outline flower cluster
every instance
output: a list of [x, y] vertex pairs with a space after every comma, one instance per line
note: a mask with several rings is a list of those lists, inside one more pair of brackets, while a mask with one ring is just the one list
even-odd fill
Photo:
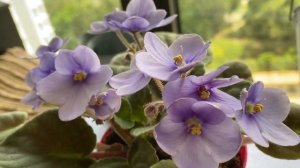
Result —
[[[219, 164], [228, 161], [237, 154], [242, 144], [243, 134], [248, 136], [256, 143], [265, 147], [269, 147], [269, 142], [283, 146], [297, 145], [300, 141], [299, 136], [282, 123], [290, 111], [290, 103], [286, 94], [275, 88], [265, 88], [262, 82], [253, 83], [248, 90], [244, 88], [241, 92], [240, 100], [221, 90], [222, 88], [234, 85], [242, 81], [238, 76], [234, 75], [228, 78], [219, 77], [228, 67], [223, 65], [215, 71], [199, 76], [191, 74], [192, 69], [204, 62], [211, 42], [205, 42], [198, 34], [188, 34], [182, 35], [169, 46], [160, 40], [158, 36], [148, 31], [156, 27], [164, 26], [174, 20], [175, 16], [164, 19], [167, 13], [163, 10], [157, 10], [152, 0], [131, 0], [127, 7], [126, 11], [116, 11], [105, 16], [104, 21], [92, 23], [90, 32], [95, 34], [110, 31], [125, 31], [141, 37], [136, 39], [137, 45], [130, 45], [137, 47], [133, 50], [129, 48], [132, 56], [129, 70], [118, 74], [113, 75], [111, 68], [107, 65], [101, 65], [98, 56], [88, 47], [81, 45], [73, 50], [62, 49], [63, 43], [61, 39], [56, 38], [47, 46], [43, 46], [38, 50], [37, 55], [40, 60], [40, 65], [29, 73], [27, 77], [27, 83], [32, 87], [32, 91], [24, 98], [23, 102], [32, 105], [35, 110], [41, 103], [45, 102], [59, 106], [59, 118], [64, 121], [72, 120], [82, 115], [87, 109], [93, 111], [97, 119], [105, 120], [110, 119], [120, 110], [121, 102], [121, 96], [129, 96], [150, 85], [149, 81], [154, 81], [161, 92], [161, 97], [164, 107], [162, 111], [166, 110], [165, 116], [156, 122], [153, 134], [157, 143], [162, 150], [171, 156], [176, 165], [180, 168], [217, 168]], [[108, 83], [111, 88], [104, 90], [100, 88]], [[138, 32], [148, 32], [142, 35]], [[240, 128], [244, 131], [241, 134]]]

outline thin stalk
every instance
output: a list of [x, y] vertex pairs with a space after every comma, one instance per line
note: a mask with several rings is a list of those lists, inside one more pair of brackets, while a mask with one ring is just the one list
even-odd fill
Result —
[[162, 82], [160, 80], [156, 79], [154, 79], [154, 81], [157, 86], [161, 92], [164, 90], [164, 86]]
[[125, 47], [130, 50], [133, 50], [132, 46], [130, 44], [124, 36], [120, 31], [117, 31], [116, 34], [117, 36]]
[[116, 133], [117, 133], [120, 138], [129, 146], [130, 146], [134, 138], [130, 133], [130, 132], [121, 128], [114, 120], [115, 119], [111, 119], [110, 121], [111, 127], [114, 131]]
[[138, 39], [137, 33], [132, 33], [133, 35], [133, 37], [139, 48], [139, 50], [142, 50], [143, 48], [141, 42], [139, 41], [139, 37]]

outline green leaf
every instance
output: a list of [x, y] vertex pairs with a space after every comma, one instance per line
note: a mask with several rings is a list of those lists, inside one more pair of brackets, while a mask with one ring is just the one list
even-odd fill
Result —
[[291, 146], [285, 147], [277, 145], [270, 143], [270, 146], [267, 148], [262, 147], [258, 145], [256, 145], [258, 148], [259, 149], [266, 154], [276, 158], [283, 159], [293, 160], [300, 159], [300, 144], [299, 144], [295, 146]]
[[19, 128], [20, 128], [23, 123], [28, 119], [28, 114], [25, 112], [10, 112], [8, 113], [0, 114], [0, 142], [6, 138], [6, 137], [14, 132]]
[[248, 89], [252, 82], [247, 80], [244, 80], [236, 84], [223, 88], [221, 88], [221, 90], [233, 96], [238, 99], [240, 98], [240, 94], [241, 92], [244, 88]]
[[132, 108], [132, 112], [133, 112], [131, 116], [131, 120], [137, 122], [143, 122], [147, 120], [146, 116], [144, 114], [144, 105], [152, 101], [150, 91], [148, 87], [145, 87], [145, 88], [132, 95], [128, 97], [128, 99], [130, 102]]
[[117, 112], [114, 118], [115, 122], [122, 128], [125, 129], [129, 129], [133, 127], [134, 127], [135, 123], [131, 120], [131, 117], [133, 114], [131, 105], [128, 99], [126, 98], [122, 98], [122, 102], [121, 107], [118, 113]]
[[94, 148], [96, 143], [96, 138], [91, 127], [81, 118], [78, 118], [72, 121], [64, 122], [59, 120], [57, 110], [51, 110], [41, 114], [29, 122], [12, 134], [6, 138], [4, 142], [0, 146], [0, 167], [8, 167], [17, 168], [21, 167], [52, 168], [84, 168], [88, 166], [92, 163], [92, 160], [87, 158]]
[[172, 160], [161, 160], [161, 161], [150, 167], [151, 168], [177, 168], [177, 167]]
[[107, 158], [109, 159], [104, 159], [97, 162], [89, 167], [90, 168], [130, 168], [128, 164], [126, 159], [122, 158]]
[[226, 63], [221, 66], [229, 66], [229, 68], [222, 73], [219, 77], [228, 78], [234, 75], [236, 75], [240, 78], [242, 78], [246, 80], [253, 81], [252, 76], [251, 70], [249, 68], [245, 63], [238, 61], [234, 61], [232, 62]]
[[299, 135], [300, 135], [300, 105], [292, 103], [291, 105], [291, 109], [288, 116], [287, 117], [284, 122], [284, 123]]
[[190, 73], [192, 75], [201, 76], [205, 74], [205, 72], [204, 65], [202, 64], [198, 64], [200, 65], [196, 65], [192, 70]]
[[148, 126], [144, 127], [141, 127], [132, 129], [130, 132], [132, 135], [136, 137], [142, 134], [149, 132], [153, 130], [155, 126]]
[[148, 168], [159, 161], [158, 156], [157, 158], [156, 152], [152, 145], [146, 140], [142, 138], [138, 137], [133, 142], [129, 151], [129, 153], [128, 160], [131, 168]]

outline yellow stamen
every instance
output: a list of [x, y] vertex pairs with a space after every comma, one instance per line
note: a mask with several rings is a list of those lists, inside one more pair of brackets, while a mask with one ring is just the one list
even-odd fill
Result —
[[98, 97], [95, 103], [95, 105], [99, 106], [103, 104], [104, 100], [103, 102], [103, 97]]
[[255, 112], [261, 112], [263, 109], [263, 105], [261, 104], [256, 104], [253, 109], [254, 109]]
[[200, 122], [200, 120], [198, 118], [194, 117], [190, 118], [186, 121], [188, 122], [186, 122], [191, 134], [194, 135], [201, 135], [202, 133], [202, 128]]
[[174, 60], [176, 65], [180, 66], [183, 65], [184, 62], [183, 57], [183, 56], [179, 54], [180, 55], [178, 55], [174, 57], [173, 56], [173, 60]]
[[198, 91], [201, 99], [205, 100], [209, 98], [211, 93], [204, 87], [206, 86], [200, 86], [199, 90]]
[[84, 71], [80, 71], [80, 72], [75, 73], [73, 77], [74, 81], [82, 81], [86, 79], [86, 73]]
[[248, 103], [246, 106], [246, 111], [251, 114], [255, 114], [259, 112], [262, 112], [263, 109], [263, 105], [258, 103], [259, 104], [254, 104]]

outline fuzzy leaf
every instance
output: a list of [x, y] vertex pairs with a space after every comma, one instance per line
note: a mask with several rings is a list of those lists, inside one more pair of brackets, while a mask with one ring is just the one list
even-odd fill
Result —
[[123, 98], [122, 101], [121, 107], [118, 113], [117, 112], [114, 118], [115, 122], [122, 128], [124, 129], [128, 129], [132, 128], [135, 124], [131, 119], [132, 114], [133, 115], [131, 104], [127, 98]]
[[101, 160], [90, 166], [89, 168], [130, 168], [128, 164], [126, 159], [122, 158], [109, 158], [107, 159]]
[[266, 154], [276, 158], [282, 159], [293, 160], [300, 159], [300, 144], [299, 144], [295, 146], [291, 146], [285, 147], [270, 143], [270, 146], [268, 148], [262, 147], [258, 145], [255, 146], [259, 147], [257, 148]]
[[78, 118], [72, 121], [64, 122], [59, 120], [57, 110], [51, 110], [41, 114], [29, 122], [12, 134], [6, 138], [0, 146], [0, 167], [17, 168], [25, 167], [36, 168], [84, 168], [89, 166], [93, 161], [87, 158], [94, 148], [96, 143], [96, 138], [91, 127], [81, 118]]
[[130, 132], [132, 135], [137, 137], [138, 136], [145, 133], [149, 132], [153, 130], [155, 126], [147, 126], [145, 127], [140, 127], [132, 129]]
[[222, 73], [219, 77], [228, 78], [234, 75], [236, 75], [240, 78], [242, 78], [246, 80], [253, 81], [252, 76], [251, 70], [249, 68], [245, 63], [238, 61], [234, 61], [232, 62], [226, 63], [222, 66], [229, 66], [229, 68]]
[[172, 160], [161, 160], [161, 161], [150, 167], [151, 168], [177, 168], [177, 167]]
[[152, 145], [146, 140], [142, 138], [138, 137], [133, 142], [129, 151], [129, 155], [128, 160], [129, 163], [131, 168], [148, 168], [159, 161], [158, 156], [157, 158], [156, 152]]
[[6, 138], [7, 136], [11, 134], [19, 128], [28, 118], [28, 114], [25, 112], [8, 112], [10, 113], [5, 113], [0, 115], [0, 142]]
[[291, 109], [289, 114], [285, 120], [284, 123], [299, 135], [300, 135], [300, 105], [296, 104], [291, 104]]
[[252, 82], [247, 80], [244, 80], [236, 84], [223, 88], [221, 88], [221, 90], [233, 96], [238, 99], [240, 98], [240, 94], [243, 88], [244, 90], [244, 88], [248, 89]]

